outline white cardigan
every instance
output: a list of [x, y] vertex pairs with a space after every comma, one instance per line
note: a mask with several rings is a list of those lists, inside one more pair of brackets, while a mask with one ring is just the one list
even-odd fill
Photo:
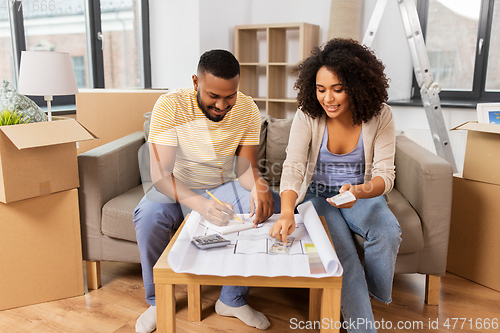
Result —
[[[298, 194], [297, 205], [302, 202], [312, 177], [319, 152], [325, 128], [326, 118], [325, 112], [321, 117], [314, 119], [297, 109], [291, 128], [288, 145], [286, 151], [287, 155], [284, 162], [280, 184], [280, 193], [287, 190], [293, 190]], [[393, 188], [395, 176], [394, 158], [395, 154], [395, 125], [390, 107], [384, 104], [380, 114], [366, 122], [362, 122], [362, 127], [365, 158], [365, 182], [370, 181], [373, 177], [380, 176], [384, 180], [385, 186], [384, 195]]]

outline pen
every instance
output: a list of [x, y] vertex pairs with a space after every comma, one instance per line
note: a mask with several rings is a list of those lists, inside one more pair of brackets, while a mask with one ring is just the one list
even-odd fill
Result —
[[[208, 194], [215, 200], [220, 204], [224, 204], [222, 202], [215, 197], [212, 193], [207, 190], [206, 191], [207, 195]], [[235, 217], [239, 222], [243, 223], [243, 222], [236, 214], [235, 212]]]

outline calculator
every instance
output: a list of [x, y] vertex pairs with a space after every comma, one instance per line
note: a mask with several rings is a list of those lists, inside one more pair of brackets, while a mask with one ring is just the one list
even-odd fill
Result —
[[203, 249], [207, 249], [217, 247], [228, 246], [226, 245], [230, 244], [230, 240], [224, 239], [221, 235], [217, 234], [211, 234], [213, 235], [197, 236], [193, 237], [192, 241], [198, 248]]

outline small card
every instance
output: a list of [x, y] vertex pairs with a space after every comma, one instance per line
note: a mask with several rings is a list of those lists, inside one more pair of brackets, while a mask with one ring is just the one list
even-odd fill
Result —
[[348, 191], [341, 193], [334, 196], [329, 199], [338, 206], [342, 205], [349, 202], [353, 201], [356, 199], [352, 192]]
[[287, 245], [285, 246], [281, 240], [277, 239], [275, 241], [271, 247], [269, 251], [271, 252], [269, 253], [282, 254], [287, 254], [294, 240], [294, 237], [287, 237]]

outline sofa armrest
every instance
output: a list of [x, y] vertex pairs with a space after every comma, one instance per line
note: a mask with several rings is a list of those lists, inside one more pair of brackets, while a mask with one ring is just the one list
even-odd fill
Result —
[[453, 175], [452, 167], [447, 161], [431, 152], [401, 134], [396, 141], [396, 153], [395, 157], [396, 171], [395, 186], [416, 211], [422, 222], [422, 228], [424, 239], [424, 247], [420, 256], [419, 271], [440, 276], [445, 274], [450, 225], [452, 197]]
[[101, 236], [101, 225], [102, 207], [107, 201], [141, 184], [141, 179], [139, 170], [138, 151], [144, 143], [144, 132], [136, 132], [129, 135], [81, 154], [78, 157], [79, 176], [80, 182], [79, 192], [80, 218], [82, 237], [83, 259], [97, 261], [102, 259]]

